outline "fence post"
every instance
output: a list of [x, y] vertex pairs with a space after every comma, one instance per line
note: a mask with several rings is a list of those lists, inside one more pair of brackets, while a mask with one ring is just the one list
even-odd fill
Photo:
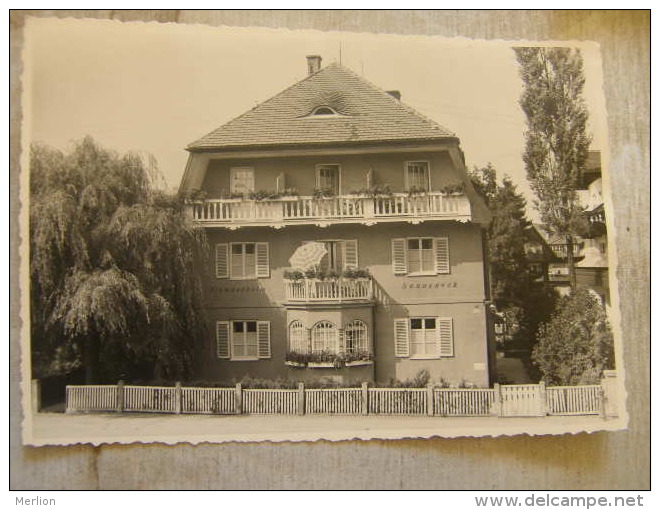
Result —
[[122, 413], [125, 407], [124, 402], [124, 380], [119, 380], [116, 389], [117, 393], [116, 406], [117, 404], [116, 412]]
[[368, 394], [369, 390], [368, 385], [368, 381], [367, 383], [366, 381], [362, 383], [361, 392], [361, 411], [363, 415], [369, 414], [368, 413]]
[[540, 412], [544, 416], [548, 414], [549, 405], [547, 399], [547, 393], [546, 386], [544, 381], [539, 381], [540, 404], [541, 407]]
[[429, 416], [433, 416], [434, 414], [434, 387], [431, 383], [427, 387], [427, 412]]
[[616, 372], [615, 370], [603, 370], [601, 381], [601, 397], [602, 415], [605, 419], [619, 416], [618, 415], [618, 401], [617, 397], [618, 391], [617, 387]]
[[31, 384], [31, 395], [32, 413], [38, 413], [41, 409], [41, 402], [42, 398], [41, 391], [41, 381], [38, 379], [32, 379]]
[[235, 392], [235, 414], [242, 414], [242, 387], [240, 382], [236, 383]]
[[298, 386], [298, 405], [297, 414], [302, 415], [306, 414], [305, 413], [305, 390], [304, 383], [299, 381]]
[[182, 410], [182, 386], [180, 381], [177, 381], [175, 385], [175, 413], [177, 414], [181, 414]]
[[493, 387], [495, 395], [493, 412], [491, 413], [498, 417], [502, 417], [502, 400], [501, 387], [499, 383], [494, 383]]

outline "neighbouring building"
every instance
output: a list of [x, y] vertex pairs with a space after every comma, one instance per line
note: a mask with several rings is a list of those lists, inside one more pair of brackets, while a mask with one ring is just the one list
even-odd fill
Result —
[[[607, 247], [607, 238], [602, 187], [602, 177], [600, 151], [589, 151], [587, 160], [578, 191], [578, 200], [583, 207], [586, 227], [582, 235], [575, 237], [573, 250], [575, 263], [577, 286], [590, 287], [607, 307], [610, 303], [609, 290]], [[564, 295], [570, 291], [569, 269], [567, 263], [567, 245], [564, 237], [548, 233], [541, 224], [533, 224], [526, 231], [527, 238], [525, 246], [526, 254], [530, 262], [529, 269], [536, 281], [541, 281], [557, 290], [560, 295]]]
[[[307, 77], [188, 146], [189, 158], [181, 185], [193, 220], [206, 229], [213, 260], [205, 275], [204, 304], [211, 336], [197, 347], [197, 378], [224, 382], [245, 377], [306, 381], [329, 377], [341, 382], [406, 380], [427, 369], [433, 380], [487, 386], [495, 379], [484, 255], [484, 229], [490, 221], [490, 213], [469, 182], [458, 136], [404, 104], [398, 91], [383, 91], [348, 69], [334, 63], [322, 68], [320, 56], [309, 56]], [[315, 267], [302, 272], [291, 266], [289, 260], [306, 243], [321, 243], [324, 252]]]

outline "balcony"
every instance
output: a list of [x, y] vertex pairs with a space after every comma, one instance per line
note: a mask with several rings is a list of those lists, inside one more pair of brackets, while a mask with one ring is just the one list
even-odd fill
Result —
[[338, 223], [359, 223], [370, 224], [382, 222], [407, 220], [414, 224], [422, 221], [444, 219], [468, 222], [471, 218], [470, 202], [464, 194], [450, 195], [439, 192], [430, 192], [417, 195], [402, 193], [379, 196], [364, 196], [346, 195], [322, 198], [307, 196], [260, 200], [236, 199], [212, 199], [188, 203], [189, 214], [196, 223], [206, 226], [222, 226], [230, 228], [237, 228], [241, 226], [272, 226], [278, 228], [294, 224], [316, 224], [322, 226]]
[[290, 280], [285, 280], [286, 301], [290, 303], [341, 303], [352, 302], [371, 301], [373, 297], [373, 282], [371, 278], [361, 278], [355, 279], [337, 278], [328, 280], [312, 279]]

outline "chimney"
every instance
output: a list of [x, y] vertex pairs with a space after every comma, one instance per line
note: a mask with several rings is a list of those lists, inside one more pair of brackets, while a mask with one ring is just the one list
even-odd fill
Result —
[[393, 97], [398, 100], [401, 100], [401, 92], [398, 90], [390, 90], [386, 92]]
[[315, 73], [319, 71], [321, 67], [321, 61], [322, 59], [320, 55], [309, 55], [305, 58], [307, 58], [308, 73], [310, 75]]

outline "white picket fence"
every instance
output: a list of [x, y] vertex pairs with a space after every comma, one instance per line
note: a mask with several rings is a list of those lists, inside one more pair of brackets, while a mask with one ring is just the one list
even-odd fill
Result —
[[234, 414], [236, 411], [236, 393], [234, 388], [197, 388], [187, 387], [181, 389], [181, 412], [189, 414]]
[[353, 415], [361, 414], [363, 412], [362, 405], [362, 390], [353, 388], [340, 388], [336, 389], [309, 389], [305, 390], [305, 414], [330, 414]]
[[446, 389], [434, 389], [434, 414], [442, 416], [487, 416], [496, 414], [496, 404], [497, 394], [495, 389], [485, 389], [450, 388]]
[[549, 387], [547, 389], [547, 412], [551, 415], [573, 415], [600, 414], [603, 409], [603, 388], [599, 385]]
[[274, 389], [245, 389], [242, 393], [242, 412], [248, 414], [298, 414], [298, 390]]
[[364, 383], [361, 388], [306, 389], [301, 382], [298, 389], [243, 389], [240, 384], [230, 388], [198, 388], [177, 386], [171, 387], [125, 386], [121, 385], [66, 386], [66, 412], [122, 412], [208, 414], [313, 414], [346, 415], [372, 414], [379, 415], [422, 415], [452, 417], [469, 417], [488, 416], [509, 417], [559, 415], [603, 414], [605, 399], [601, 385], [548, 387], [543, 384], [513, 385], [497, 385], [493, 388], [373, 388]]
[[368, 396], [368, 405], [369, 413], [374, 414], [401, 415], [411, 415], [428, 414], [427, 401], [427, 389], [409, 388], [370, 388]]
[[118, 405], [117, 397], [118, 393], [118, 386], [112, 385], [88, 385], [84, 386], [66, 386], [66, 406], [67, 412], [86, 411], [112, 411], [117, 409]]
[[129, 412], [158, 412], [173, 413], [177, 411], [176, 404], [175, 388], [169, 387], [124, 386], [123, 401], [123, 410]]

